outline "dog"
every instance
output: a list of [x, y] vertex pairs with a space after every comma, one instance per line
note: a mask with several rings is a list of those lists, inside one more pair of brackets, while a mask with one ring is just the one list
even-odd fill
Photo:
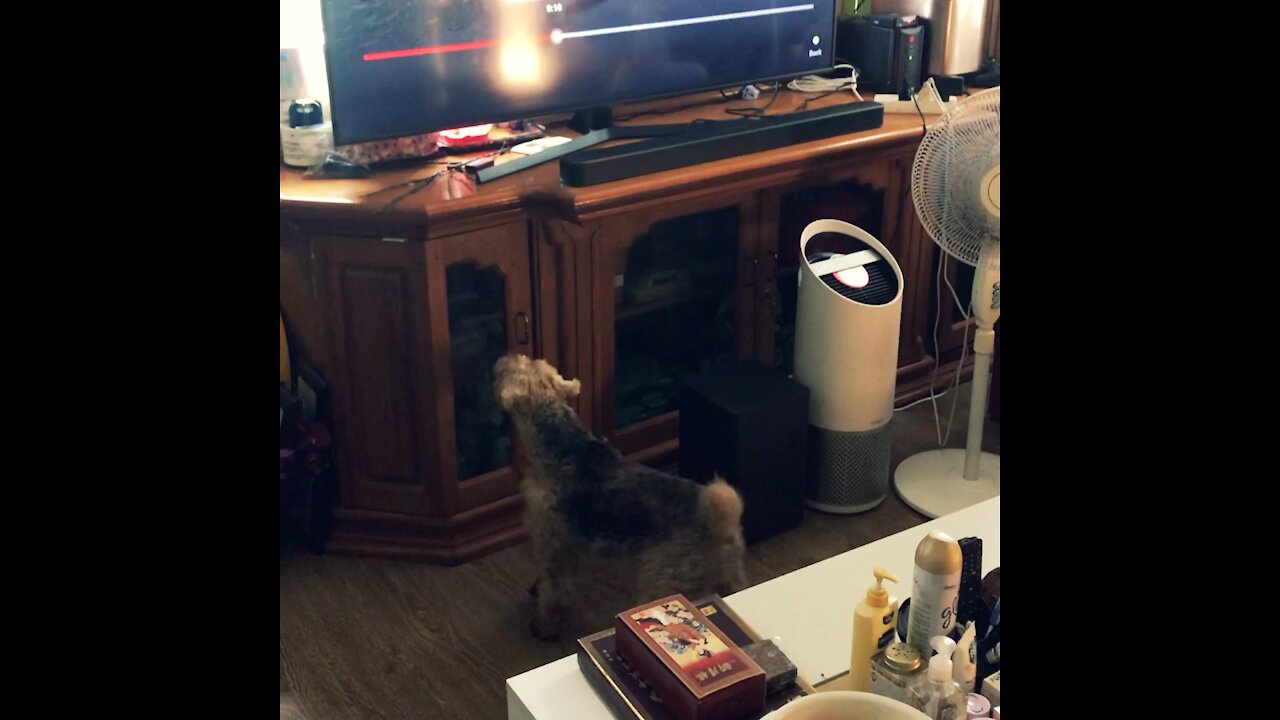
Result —
[[746, 586], [741, 518], [744, 504], [736, 491], [720, 477], [705, 485], [625, 460], [616, 449], [589, 433], [569, 403], [581, 392], [580, 380], [566, 380], [545, 360], [509, 354], [496, 361], [494, 388], [497, 401], [513, 422], [530, 466], [521, 488], [525, 506], [525, 527], [530, 536], [538, 578], [530, 592], [537, 597], [531, 629], [539, 639], [556, 638], [570, 603], [586, 592], [603, 592], [618, 609], [674, 593], [690, 596], [712, 592], [726, 594]]

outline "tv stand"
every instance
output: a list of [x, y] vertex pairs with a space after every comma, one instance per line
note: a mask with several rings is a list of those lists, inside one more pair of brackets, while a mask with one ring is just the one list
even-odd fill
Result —
[[[786, 113], [758, 118], [659, 125], [611, 125], [612, 112], [607, 108], [596, 108], [576, 113], [570, 123], [585, 128], [606, 123], [603, 127], [590, 128], [578, 138], [531, 155], [480, 170], [476, 175], [477, 183], [485, 183], [551, 160], [560, 159], [560, 178], [565, 185], [577, 187], [592, 185], [648, 174], [880, 127], [884, 119], [884, 106], [874, 102], [856, 102], [819, 109]], [[609, 140], [644, 139], [649, 140], [579, 153]]]
[[[586, 425], [634, 461], [672, 464], [679, 449], [679, 418], [673, 412], [636, 421], [617, 414], [615, 386], [631, 366], [618, 365], [618, 337], [663, 327], [663, 316], [686, 318], [674, 294], [637, 308], [625, 292], [661, 243], [701, 248], [698, 263], [677, 254], [658, 270], [694, 262], [730, 282], [720, 296], [710, 284], [687, 288], [698, 301], [732, 297], [715, 326], [732, 332], [724, 341], [733, 354], [771, 365], [790, 358], [791, 321], [775, 312], [795, 283], [792, 241], [812, 219], [838, 217], [874, 233], [901, 261], [904, 280], [896, 400], [902, 406], [952, 382], [967, 325], [942, 323], [935, 343], [930, 306], [935, 245], [921, 227], [911, 204], [910, 172], [923, 127], [914, 113], [885, 113], [882, 127], [599, 185], [572, 187], [561, 183], [558, 163], [546, 163], [494, 183], [476, 184], [453, 172], [395, 204], [388, 201], [400, 191], [369, 195], [428, 175], [441, 166], [390, 162], [363, 179], [310, 179], [299, 169], [280, 166], [279, 291], [291, 354], [319, 372], [332, 389], [331, 420], [339, 429], [337, 492], [328, 553], [457, 564], [521, 541], [521, 456], [497, 452], [486, 410], [493, 393], [478, 357], [496, 348], [544, 357], [566, 376], [583, 381], [576, 408]], [[679, 123], [722, 114], [695, 102], [720, 98], [713, 91], [614, 110], [615, 115], [648, 113], [633, 122]], [[784, 117], [814, 97], [782, 90], [769, 112]], [[812, 100], [806, 110], [853, 103], [848, 91]], [[561, 125], [553, 133], [577, 137]]]

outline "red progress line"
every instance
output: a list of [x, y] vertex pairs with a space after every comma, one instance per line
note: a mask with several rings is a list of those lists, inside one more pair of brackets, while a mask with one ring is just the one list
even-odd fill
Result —
[[[408, 57], [471, 50], [491, 47], [498, 44], [498, 40], [481, 40], [477, 41], [415, 48], [367, 53], [362, 57], [366, 61], [373, 61]], [[549, 33], [536, 39], [549, 42], [550, 37]]]

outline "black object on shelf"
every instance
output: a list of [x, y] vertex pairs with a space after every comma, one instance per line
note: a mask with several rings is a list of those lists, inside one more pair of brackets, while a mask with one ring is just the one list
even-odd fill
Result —
[[959, 540], [963, 561], [958, 600], [957, 622], [961, 625], [977, 620], [990, 612], [982, 600], [981, 588], [982, 542], [978, 537], [966, 537]]
[[988, 58], [979, 71], [971, 75], [968, 80], [968, 86], [976, 88], [990, 88], [1000, 85], [1000, 60], [996, 58]]
[[[781, 114], [755, 119], [700, 123], [677, 126], [681, 131], [651, 140], [607, 148], [577, 152], [560, 159], [561, 181], [570, 186], [587, 186], [764, 151], [829, 137], [877, 128], [883, 125], [884, 107], [878, 103], [866, 101], [844, 104], [826, 108]], [[594, 134], [619, 129], [598, 130], [551, 150], [565, 148]], [[513, 162], [493, 169], [500, 170]]]
[[803, 483], [807, 453], [809, 390], [777, 370], [752, 362], [735, 360], [714, 366], [685, 380], [680, 392], [680, 475], [704, 483], [717, 473], [739, 491], [744, 501], [743, 531], [746, 541], [753, 542], [797, 526], [803, 518]]
[[924, 61], [925, 27], [919, 18], [894, 14], [879, 14], [841, 19], [837, 26], [836, 53], [859, 70], [857, 82], [861, 92], [890, 93], [909, 98], [921, 86]]

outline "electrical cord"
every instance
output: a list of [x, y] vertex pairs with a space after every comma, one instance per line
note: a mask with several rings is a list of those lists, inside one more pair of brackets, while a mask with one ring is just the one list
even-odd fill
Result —
[[[937, 375], [939, 368], [938, 331], [942, 313], [940, 308], [936, 308], [935, 321], [932, 336], [933, 342], [932, 346], [935, 357], [929, 388], [929, 399], [932, 405], [935, 427], [936, 437], [939, 447], [943, 447], [941, 421], [937, 405], [937, 398], [941, 396], [935, 393]], [[942, 253], [935, 279], [936, 292], [941, 293], [942, 277], [947, 255]]]
[[725, 112], [729, 114], [741, 117], [754, 118], [760, 118], [765, 116], [767, 110], [773, 105], [779, 95], [780, 83], [776, 82], [773, 85], [773, 93], [769, 100], [764, 106], [759, 108], [751, 107], [727, 108]]
[[696, 101], [668, 108], [642, 111], [623, 116], [616, 116], [612, 119], [616, 122], [628, 121], [634, 118], [669, 114], [695, 108], [727, 103], [740, 98], [740, 96], [736, 93], [726, 95], [721, 88], [720, 96]]
[[[848, 83], [845, 85], [805, 99], [793, 112], [801, 112], [807, 110], [809, 103], [814, 101], [819, 100], [834, 94], [847, 87], [851, 87], [856, 88], [856, 83]], [[858, 95], [860, 101], [862, 98]]]
[[846, 63], [841, 63], [833, 66], [832, 71], [847, 70], [851, 73], [847, 76], [835, 77], [824, 77], [817, 75], [808, 75], [793, 79], [787, 84], [787, 88], [796, 92], [811, 93], [825, 93], [849, 88], [859, 100], [864, 100], [857, 91], [857, 80], [860, 73], [853, 65]]
[[927, 135], [928, 130], [926, 121], [918, 101], [918, 93], [912, 93], [912, 100], [922, 123], [922, 131]]
[[[960, 373], [968, 354], [969, 338], [969, 320], [972, 315], [972, 301], [967, 307], [960, 302], [957, 292], [946, 274], [947, 254], [942, 252], [935, 279], [936, 297], [940, 294], [944, 281], [957, 308], [961, 311], [965, 327], [962, 337], [961, 354], [950, 387], [939, 394], [935, 392], [937, 374], [940, 365], [935, 358], [935, 366], [931, 374], [929, 397], [916, 402], [903, 408], [928, 401], [932, 403], [936, 436], [939, 447], [946, 447], [954, 424], [954, 418], [959, 398], [959, 393], [954, 393], [952, 405], [948, 414], [948, 419], [945, 436], [942, 429], [941, 416], [936, 401], [959, 387]], [[938, 332], [944, 308], [939, 307], [936, 312], [933, 333], [933, 347], [936, 355], [938, 352]]]
[[[894, 408], [895, 413], [904, 411], [921, 404], [931, 401], [932, 398], [928, 396], [912, 402], [900, 408]], [[935, 398], [942, 398], [951, 390], [949, 389], [936, 394]]]
[[[969, 344], [969, 325], [968, 321], [971, 316], [972, 308], [971, 304], [967, 309], [963, 309], [965, 328], [962, 334], [962, 345], [960, 358], [955, 372], [951, 389], [958, 390], [960, 376], [966, 357]], [[960, 395], [957, 391], [953, 396], [953, 400], [947, 423], [947, 429], [943, 439], [943, 447], [948, 442], [954, 423], [955, 413]]]
[[[414, 178], [369, 192], [362, 195], [360, 199], [366, 199], [394, 189], [407, 188], [403, 192], [384, 203], [375, 213], [385, 212], [393, 208], [402, 201], [431, 185], [443, 175], [461, 172], [468, 163], [487, 158], [500, 156], [508, 153], [510, 149], [504, 139], [498, 150], [487, 154], [450, 161], [434, 161], [428, 164], [435, 165], [444, 165], [444, 167], [432, 174], [424, 177]], [[463, 171], [463, 177], [467, 177]]]

